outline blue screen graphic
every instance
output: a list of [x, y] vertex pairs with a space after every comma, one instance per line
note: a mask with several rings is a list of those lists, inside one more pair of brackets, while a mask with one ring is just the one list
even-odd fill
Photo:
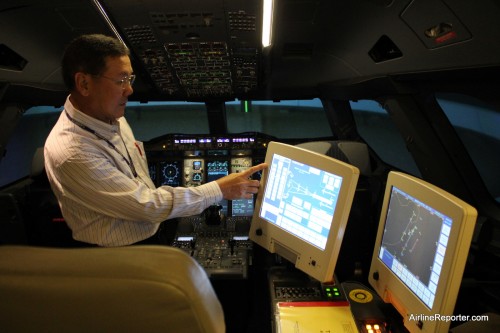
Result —
[[335, 210], [342, 183], [342, 177], [324, 171], [274, 153], [272, 160], [261, 209], [260, 217], [274, 224], [301, 239], [323, 250], [325, 249]]

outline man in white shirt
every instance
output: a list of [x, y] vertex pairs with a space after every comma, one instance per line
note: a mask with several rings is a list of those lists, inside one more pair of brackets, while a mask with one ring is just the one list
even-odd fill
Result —
[[103, 246], [120, 246], [134, 244], [154, 237], [164, 220], [198, 214], [211, 205], [225, 199], [251, 198], [258, 191], [259, 181], [249, 179], [252, 174], [267, 167], [265, 163], [255, 166], [242, 173], [232, 174], [201, 186], [188, 188], [163, 186], [156, 188], [150, 178], [142, 143], [135, 140], [133, 133], [124, 116], [126, 102], [133, 91], [132, 86], [135, 78], [130, 61], [128, 49], [117, 39], [101, 35], [84, 35], [73, 40], [67, 47], [62, 60], [63, 78], [70, 92], [60, 116], [45, 143], [45, 166], [51, 186], [59, 202], [63, 216], [71, 229], [74, 239], [87, 244]]

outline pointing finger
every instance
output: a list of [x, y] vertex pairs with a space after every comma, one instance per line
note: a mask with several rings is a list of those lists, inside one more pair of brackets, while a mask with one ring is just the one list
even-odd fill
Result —
[[255, 173], [268, 167], [268, 164], [266, 163], [263, 163], [256, 165], [249, 168], [241, 173], [243, 177], [248, 177]]

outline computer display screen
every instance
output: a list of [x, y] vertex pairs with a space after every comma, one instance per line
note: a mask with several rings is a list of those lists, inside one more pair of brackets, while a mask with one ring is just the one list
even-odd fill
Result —
[[295, 146], [270, 141], [267, 149], [265, 162], [270, 166], [263, 174], [261, 180], [261, 188], [257, 196], [249, 237], [255, 242], [273, 253], [278, 254], [292, 263], [299, 269], [321, 282], [332, 281], [337, 260], [359, 175], [359, 170], [353, 166], [334, 158]]
[[[250, 217], [253, 215], [254, 207], [254, 198], [250, 199], [243, 199], [233, 200], [231, 203], [231, 216], [236, 217]], [[232, 157], [230, 163], [231, 169], [231, 173], [237, 173], [242, 172], [246, 170], [252, 166], [252, 157], [248, 156], [238, 156], [236, 157]], [[243, 151], [243, 153], [251, 153], [248, 151]]]
[[[391, 193], [385, 228], [379, 253], [379, 258], [394, 274], [400, 278], [413, 293], [423, 301], [429, 309], [432, 308], [446, 250], [452, 224], [452, 219], [426, 204], [409, 195], [393, 185]], [[403, 220], [407, 223], [399, 223]]]
[[239, 199], [237, 200], [232, 200], [231, 203], [231, 216], [236, 217], [243, 216], [241, 217], [247, 216], [249, 217], [253, 215], [254, 207], [254, 200], [252, 199]]
[[225, 176], [229, 174], [229, 161], [227, 160], [212, 160], [206, 162], [207, 168], [207, 182], [210, 182], [216, 180]]
[[262, 206], [259, 214], [262, 218], [294, 235], [323, 250], [325, 249], [342, 182], [342, 177], [278, 154], [274, 154], [272, 158], [270, 174], [264, 195]]
[[389, 172], [381, 212], [378, 231], [369, 274], [369, 282], [375, 290], [386, 302], [391, 303], [403, 318], [405, 327], [411, 332], [447, 332], [451, 321], [438, 319], [453, 315], [455, 305], [477, 217], [477, 211], [471, 206], [448, 192], [418, 178], [399, 172]]
[[181, 172], [182, 168], [181, 167], [181, 161], [170, 161], [168, 162], [164, 161], [160, 162], [159, 167], [160, 173], [159, 177], [161, 186], [165, 185], [175, 187], [181, 185], [181, 176], [182, 178]]

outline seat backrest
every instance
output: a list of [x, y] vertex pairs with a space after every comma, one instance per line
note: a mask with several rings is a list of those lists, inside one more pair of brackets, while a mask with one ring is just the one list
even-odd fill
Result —
[[64, 247], [74, 247], [75, 242], [72, 237], [72, 232], [65, 222], [61, 212], [57, 198], [52, 190], [45, 170], [44, 159], [44, 147], [38, 147], [33, 156], [30, 174], [30, 184], [25, 199], [25, 223], [29, 237], [29, 244], [39, 246]]
[[20, 246], [0, 246], [0, 327], [3, 332], [129, 332], [221, 333], [225, 331], [223, 310], [206, 273], [194, 259], [179, 249], [163, 246], [135, 246], [115, 248], [95, 248], [63, 249]]
[[37, 148], [33, 156], [32, 161], [30, 172], [30, 178], [35, 179], [41, 177], [39, 178], [47, 179], [44, 185], [48, 185], [48, 180], [45, 173], [44, 156], [44, 147], [42, 146]]
[[362, 176], [371, 176], [371, 167], [369, 154], [367, 145], [365, 143], [352, 141], [313, 141], [298, 144], [297, 146], [305, 149], [326, 155], [348, 163], [355, 166], [359, 169]]
[[21, 208], [14, 194], [10, 193], [0, 193], [0, 245], [5, 244], [27, 244], [27, 237], [24, 219], [21, 210]]

